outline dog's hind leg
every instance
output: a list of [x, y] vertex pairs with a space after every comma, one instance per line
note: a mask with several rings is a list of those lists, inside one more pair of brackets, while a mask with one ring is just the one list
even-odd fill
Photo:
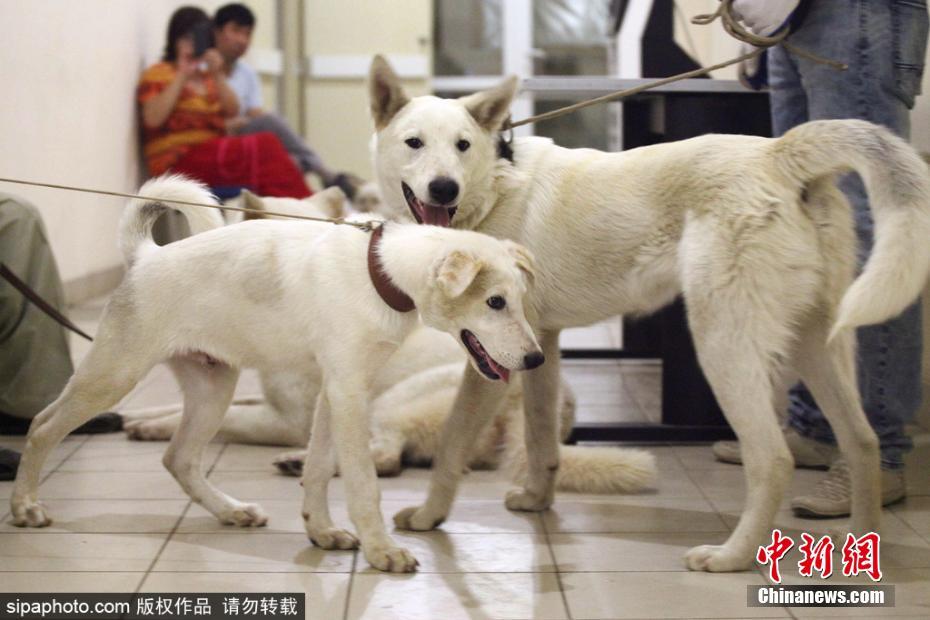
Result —
[[833, 430], [840, 448], [850, 468], [852, 502], [850, 531], [858, 535], [878, 530], [881, 510], [879, 441], [862, 408], [856, 380], [854, 351], [855, 335], [847, 330], [840, 333], [828, 344], [827, 339], [829, 326], [825, 320], [819, 320], [809, 327], [802, 336], [795, 364], [801, 376]]
[[268, 519], [258, 505], [240, 502], [218, 490], [204, 475], [202, 462], [204, 449], [215, 435], [232, 398], [239, 373], [238, 369], [211, 358], [202, 359], [199, 355], [174, 357], [170, 362], [184, 395], [184, 409], [181, 422], [163, 458], [164, 464], [192, 500], [200, 504], [224, 523], [245, 526], [263, 526]]
[[691, 217], [687, 222], [679, 250], [683, 287], [688, 314], [688, 321], [702, 368], [727, 419], [739, 439], [746, 479], [746, 499], [740, 521], [723, 546], [704, 545], [692, 549], [684, 556], [689, 569], [717, 572], [750, 568], [758, 548], [771, 533], [774, 517], [793, 472], [793, 460], [774, 409], [774, 384], [779, 382], [792, 348], [797, 325], [815, 304], [821, 281], [815, 229], [805, 219], [798, 217], [796, 204], [780, 203], [774, 208], [763, 202], [750, 204], [758, 210], [740, 219], [714, 215]]
[[524, 429], [527, 459], [527, 480], [524, 488], [508, 492], [505, 503], [509, 510], [538, 511], [547, 509], [554, 500], [555, 483], [559, 465], [559, 421], [558, 416], [560, 383], [561, 379], [560, 370], [559, 331], [544, 332], [539, 340], [547, 361], [539, 368], [527, 372], [523, 375], [525, 424]]
[[689, 320], [701, 365], [727, 420], [737, 435], [743, 456], [747, 495], [743, 512], [736, 528], [722, 546], [703, 545], [691, 549], [686, 555], [686, 563], [690, 569], [716, 572], [746, 569], [750, 566], [757, 548], [771, 528], [774, 517], [793, 471], [793, 458], [787, 446], [773, 407], [772, 377], [776, 374], [771, 361], [778, 349], [771, 346], [772, 336], [759, 327], [766, 321], [753, 322], [753, 318], [744, 316], [741, 324], [718, 307], [715, 312], [689, 312]]
[[404, 508], [394, 516], [395, 525], [401, 529], [422, 531], [433, 529], [442, 523], [448, 515], [469, 455], [480, 433], [497, 411], [506, 391], [506, 385], [502, 382], [491, 382], [481, 376], [470, 364], [466, 364], [464, 376], [451, 412], [444, 424], [433, 467], [427, 499], [423, 505]]
[[316, 545], [324, 549], [353, 549], [358, 547], [359, 541], [352, 533], [335, 527], [330, 515], [327, 495], [329, 483], [336, 473], [337, 465], [331, 430], [331, 410], [324, 391], [320, 392], [314, 414], [310, 440], [303, 471], [304, 500], [302, 514], [309, 539]]
[[126, 395], [155, 363], [155, 359], [149, 359], [144, 352], [132, 354], [137, 348], [117, 337], [106, 333], [106, 324], [102, 323], [100, 335], [78, 369], [68, 382], [60, 396], [35, 417], [30, 427], [11, 499], [13, 523], [19, 526], [42, 527], [51, 524], [43, 506], [37, 502], [37, 489], [42, 467], [50, 451], [69, 433], [95, 415], [110, 408]]

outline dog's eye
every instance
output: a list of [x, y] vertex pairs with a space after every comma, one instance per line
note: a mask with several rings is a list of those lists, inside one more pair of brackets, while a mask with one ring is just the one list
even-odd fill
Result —
[[423, 142], [418, 138], [410, 138], [404, 141], [407, 145], [407, 146], [413, 149], [418, 149], [423, 146]]
[[506, 301], [503, 297], [495, 295], [487, 299], [488, 306], [495, 310], [499, 310], [503, 309], [506, 305]]
[[470, 146], [470, 142], [466, 140], [462, 139], [462, 140], [457, 141], [456, 146], [460, 152], [464, 152], [467, 151]]

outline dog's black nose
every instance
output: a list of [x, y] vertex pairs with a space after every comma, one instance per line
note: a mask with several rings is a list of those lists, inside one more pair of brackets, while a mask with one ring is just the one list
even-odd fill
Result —
[[428, 186], [429, 193], [432, 200], [441, 205], [445, 205], [451, 203], [457, 198], [459, 191], [459, 187], [456, 181], [445, 177], [439, 177], [430, 182]]
[[545, 361], [544, 355], [540, 352], [535, 352], [524, 356], [524, 364], [526, 370], [531, 370], [536, 368], [542, 365]]

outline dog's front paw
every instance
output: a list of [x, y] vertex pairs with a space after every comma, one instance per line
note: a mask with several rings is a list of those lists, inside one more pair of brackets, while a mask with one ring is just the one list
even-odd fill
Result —
[[223, 513], [219, 518], [224, 524], [245, 527], [261, 527], [267, 524], [268, 518], [261, 506], [257, 504], [245, 504], [243, 503], [233, 507]]
[[345, 550], [357, 549], [359, 545], [359, 541], [357, 537], [349, 531], [337, 528], [330, 527], [314, 531], [308, 531], [308, 537], [313, 544], [323, 549], [330, 550], [338, 549]]
[[685, 561], [688, 568], [695, 571], [720, 572], [728, 572], [745, 570], [751, 567], [752, 558], [747, 558], [745, 554], [734, 553], [724, 545], [702, 545], [690, 549], [685, 556]]
[[124, 426], [125, 433], [130, 440], [149, 441], [161, 441], [170, 440], [175, 429], [175, 424], [157, 419], [153, 420], [137, 420], [126, 422]]
[[297, 452], [290, 452], [278, 455], [273, 461], [273, 465], [278, 469], [279, 473], [285, 475], [298, 477], [302, 475], [304, 465], [306, 458], [306, 451], [299, 451]]
[[541, 495], [533, 494], [524, 489], [514, 489], [507, 493], [505, 499], [505, 505], [507, 509], [515, 511], [523, 511], [536, 512], [548, 509], [552, 503], [552, 498]]
[[31, 527], [40, 528], [49, 526], [52, 522], [47, 513], [46, 509], [41, 503], [32, 501], [14, 501], [12, 504], [12, 524], [19, 527]]
[[388, 545], [375, 545], [368, 547], [363, 547], [363, 551], [366, 558], [372, 566], [382, 571], [398, 573], [405, 573], [414, 572], [419, 565], [419, 563], [413, 555], [405, 548]]
[[430, 515], [421, 507], [408, 507], [395, 514], [394, 519], [395, 526], [399, 529], [417, 531], [428, 531], [436, 528], [445, 520], [445, 516]]

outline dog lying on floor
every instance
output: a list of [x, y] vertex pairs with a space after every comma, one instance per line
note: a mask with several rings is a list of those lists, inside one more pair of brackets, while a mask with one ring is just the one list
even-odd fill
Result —
[[[378, 55], [370, 66], [369, 95], [375, 129], [374, 162], [382, 197], [389, 208], [408, 209], [419, 221], [482, 232], [526, 245], [537, 259], [537, 277], [526, 302], [549, 364], [523, 377], [529, 469], [526, 485], [506, 495], [507, 508], [539, 512], [551, 506], [559, 463], [557, 415], [559, 331], [618, 315], [648, 315], [683, 294], [699, 362], [741, 446], [747, 479], [747, 503], [735, 531], [723, 545], [699, 545], [686, 553], [686, 565], [692, 570], [729, 571], [748, 568], [767, 535], [794, 467], [773, 407], [774, 394], [784, 390], [782, 372], [793, 368], [810, 389], [834, 431], [851, 471], [852, 513], [850, 531], [859, 535], [878, 529], [881, 513], [878, 441], [862, 410], [855, 377], [855, 328], [893, 318], [916, 300], [930, 271], [930, 174], [913, 148], [883, 127], [857, 120], [816, 121], [800, 125], [778, 139], [732, 135], [709, 135], [615, 153], [563, 148], [542, 137], [507, 138], [503, 128], [517, 85], [516, 78], [463, 98], [409, 97], [388, 63]], [[467, 449], [482, 426], [483, 404], [499, 398], [503, 390], [468, 367], [447, 425], [463, 431], [444, 433], [426, 501], [395, 514], [395, 525], [412, 530], [430, 530], [449, 515]], [[850, 206], [835, 182], [838, 175], [855, 170], [864, 179], [875, 221], [875, 245], [861, 274], [856, 277], [856, 244]]]
[[[305, 526], [310, 539], [322, 548], [353, 548], [359, 545], [370, 563], [381, 570], [408, 572], [416, 569], [416, 559], [387, 535], [380, 512], [378, 485], [368, 444], [368, 396], [374, 372], [419, 322], [455, 336], [486, 380], [507, 382], [512, 371], [533, 369], [545, 363], [521, 304], [532, 275], [532, 257], [520, 245], [471, 232], [390, 222], [369, 233], [353, 227], [303, 221], [254, 221], [218, 228], [218, 212], [184, 205], [171, 206], [189, 219], [193, 236], [160, 248], [151, 239], [151, 226], [169, 208], [164, 201], [211, 202], [213, 197], [201, 185], [170, 175], [146, 183], [139, 192], [154, 199], [130, 201], [120, 223], [120, 246], [128, 266], [127, 276], [106, 305], [93, 346], [59, 397], [32, 421], [11, 500], [14, 525], [41, 527], [51, 522], [37, 498], [39, 475], [48, 454], [72, 429], [125, 396], [154, 364], [167, 359], [185, 395], [183, 419], [163, 458], [166, 466], [190, 497], [225, 523], [256, 527], [268, 520], [258, 505], [240, 502], [219, 490], [203, 475], [202, 452], [219, 427], [231, 400], [241, 367], [272, 371], [292, 368], [314, 357], [324, 377], [314, 417], [308, 460], [303, 477]], [[346, 487], [349, 511], [359, 537], [333, 526], [325, 492], [335, 469], [337, 456]]]
[[[429, 466], [434, 459], [444, 421], [452, 407], [466, 357], [459, 345], [444, 333], [420, 326], [406, 339], [373, 378], [371, 411], [372, 429], [371, 450], [378, 476], [399, 475], [404, 464]], [[320, 371], [314, 360], [308, 360], [298, 372], [293, 369], [260, 373], [262, 396], [234, 400], [216, 435], [230, 442], [301, 447], [299, 451], [282, 454], [273, 462], [283, 474], [298, 476], [302, 473], [311, 426], [313, 410], [320, 387]], [[560, 490], [587, 493], [612, 493], [633, 492], [652, 484], [655, 478], [654, 457], [644, 450], [562, 445], [562, 464], [556, 481]], [[470, 469], [501, 469], [518, 483], [526, 474], [526, 460], [522, 415], [522, 393], [520, 377], [515, 377], [493, 415], [493, 421], [481, 431], [466, 463]], [[345, 217], [344, 196], [338, 188], [330, 188], [307, 199], [261, 198], [245, 191], [242, 205], [254, 210], [322, 217]], [[124, 412], [126, 433], [133, 440], [169, 440], [181, 422], [181, 406], [170, 406]], [[563, 379], [560, 392], [560, 436], [563, 443], [574, 425], [575, 399], [569, 386]], [[245, 216], [250, 219], [262, 216], [250, 213]]]

